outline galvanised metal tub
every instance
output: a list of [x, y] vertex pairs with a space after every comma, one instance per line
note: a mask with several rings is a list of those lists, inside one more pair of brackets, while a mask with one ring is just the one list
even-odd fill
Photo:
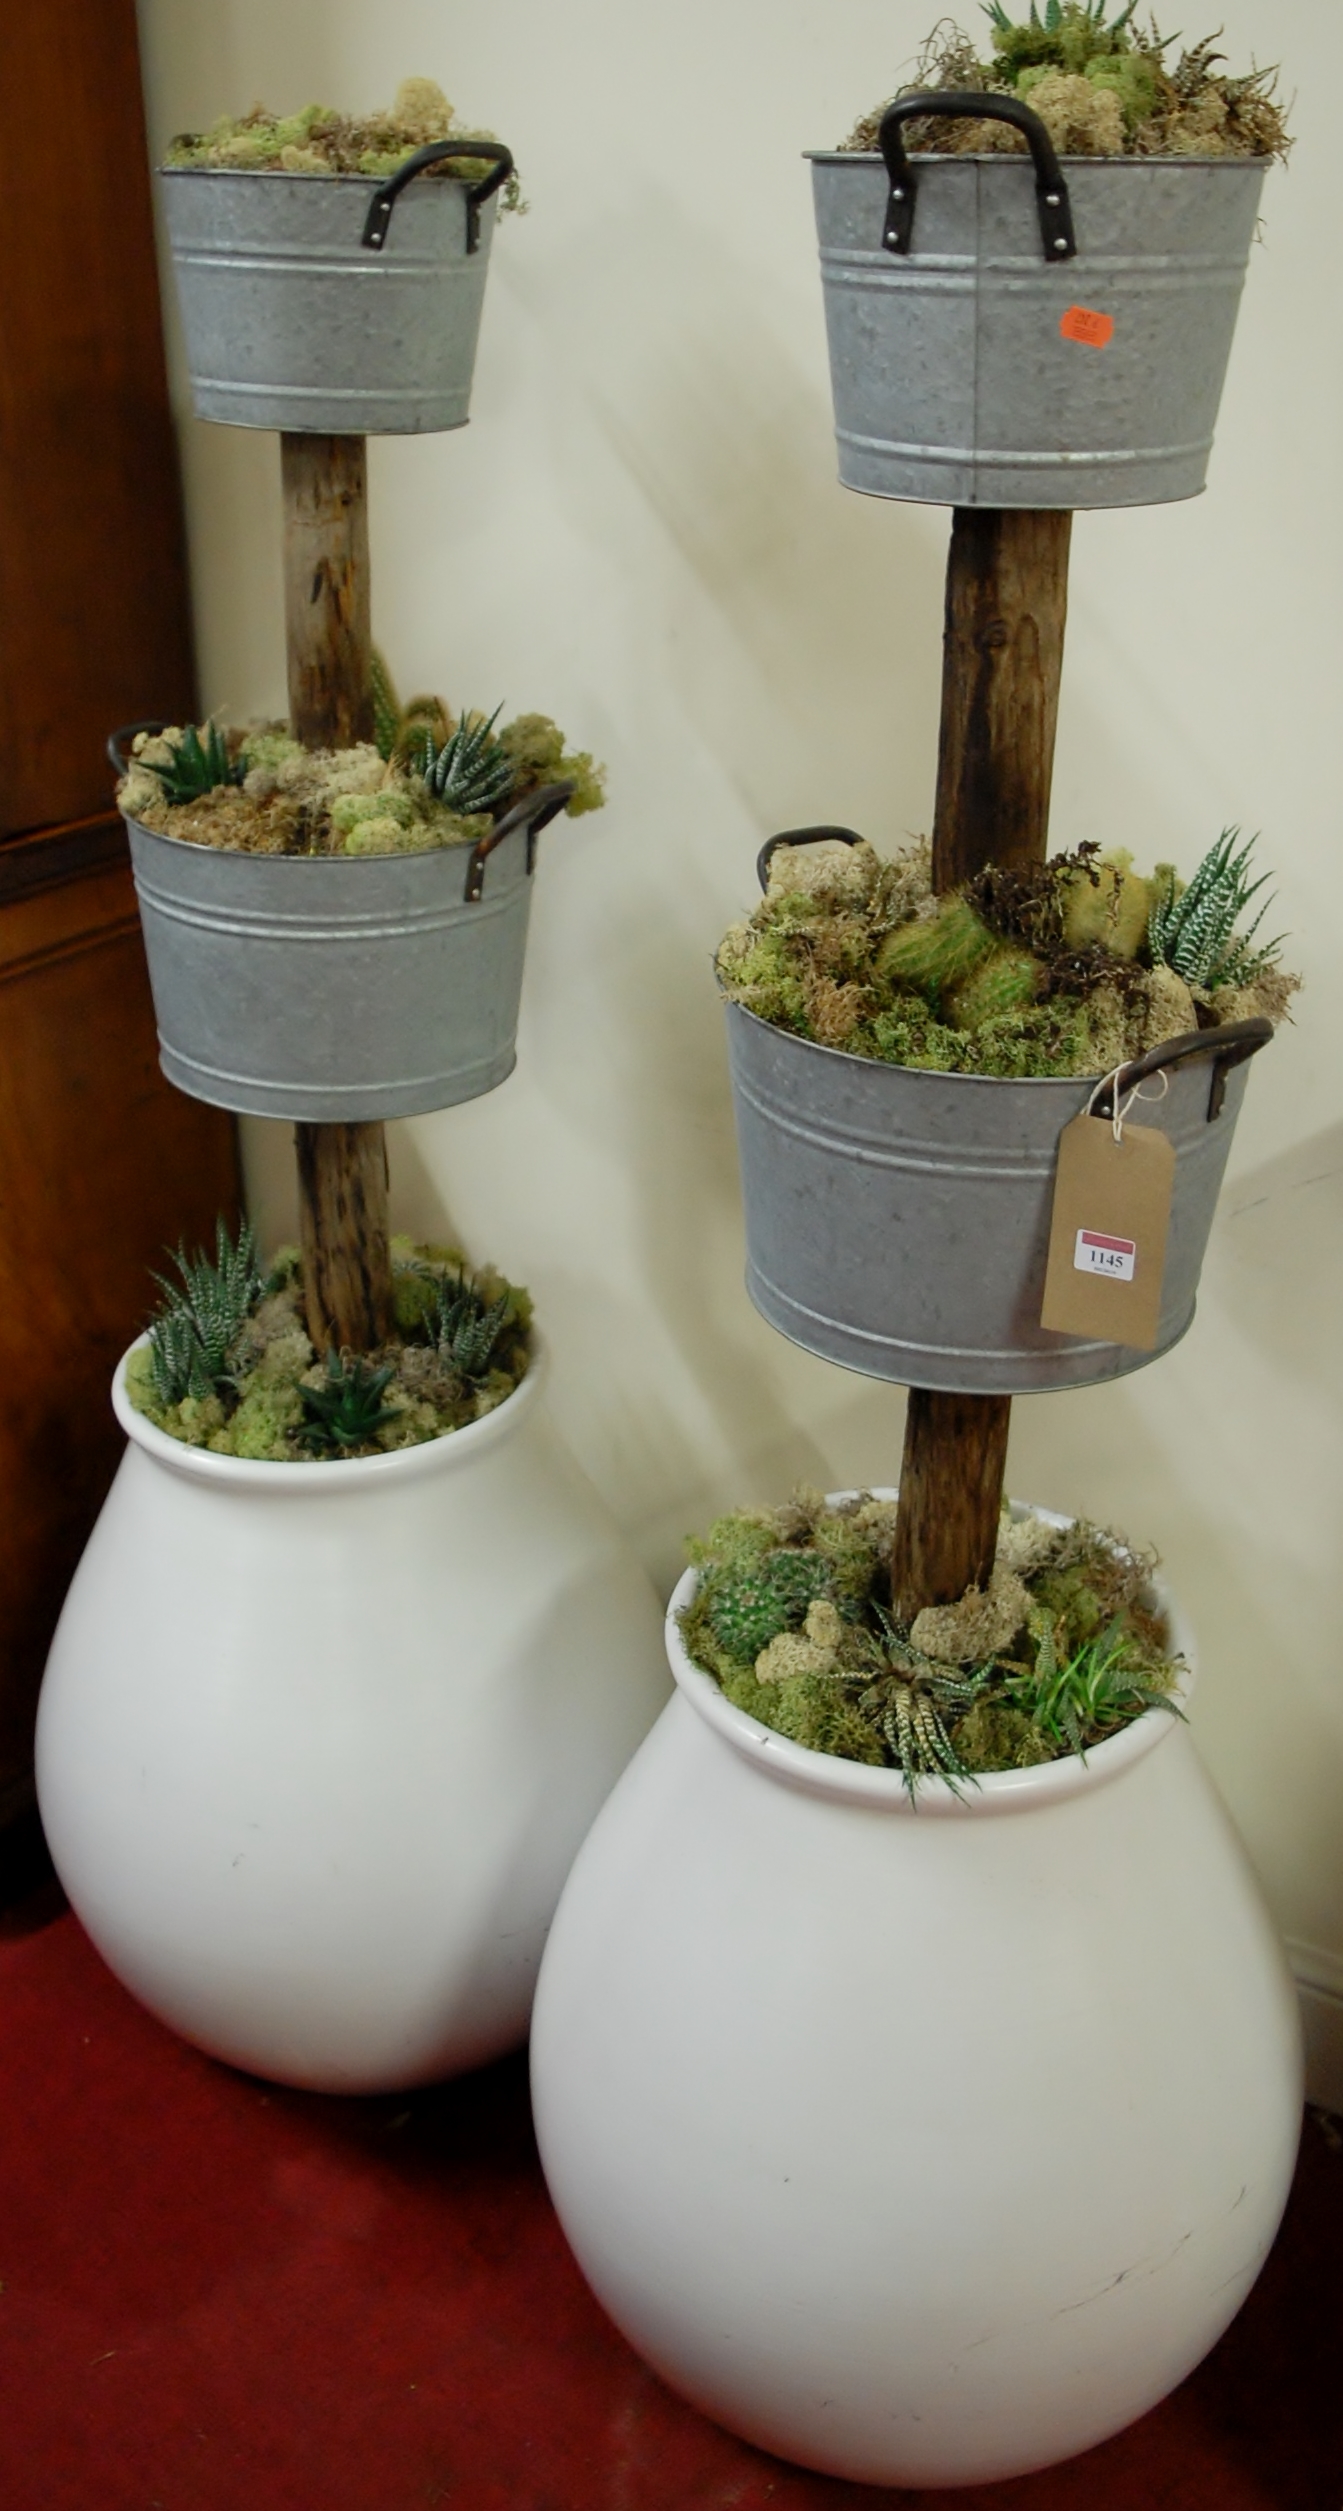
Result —
[[1045, 1331], [1040, 1321], [1059, 1135], [1097, 1092], [1095, 1079], [1007, 1080], [930, 1072], [882, 1064], [798, 1039], [729, 1001], [726, 1010], [746, 1223], [748, 1293], [765, 1319], [802, 1348], [870, 1376], [929, 1389], [984, 1394], [1014, 1394], [1092, 1384], [1136, 1370], [1174, 1346], [1192, 1322], [1201, 1266], [1247, 1077], [1243, 1061], [1272, 1035], [1265, 1020], [1170, 1042], [1125, 1071], [1122, 1089], [1157, 1068], [1167, 1071], [1168, 1091], [1133, 1111], [1133, 1121], [1163, 1129], [1175, 1143], [1176, 1167], [1158, 1340], [1152, 1352]]
[[[1177, 158], [1056, 158], [1040, 118], [1008, 98], [936, 94], [900, 100], [883, 122], [882, 155], [814, 151], [812, 165], [841, 482], [868, 494], [960, 506], [1086, 509], [1174, 501], [1202, 492], [1267, 160]], [[905, 156], [899, 130], [912, 114], [956, 111], [1012, 121], [1028, 133], [1034, 155]]]
[[236, 1112], [318, 1122], [360, 1122], [426, 1112], [482, 1096], [513, 1070], [536, 836], [570, 796], [569, 785], [551, 785], [516, 803], [479, 847], [374, 857], [263, 856], [186, 843], [126, 819], [164, 1072], [185, 1093]]
[[[432, 143], [381, 184], [376, 178], [166, 167], [159, 177], [180, 302], [195, 414], [202, 419], [258, 428], [334, 434], [397, 434], [446, 430], [466, 424], [498, 188], [512, 169], [511, 153], [499, 143]], [[471, 185], [447, 178], [415, 183], [413, 176], [446, 157], [490, 160], [491, 172]]]

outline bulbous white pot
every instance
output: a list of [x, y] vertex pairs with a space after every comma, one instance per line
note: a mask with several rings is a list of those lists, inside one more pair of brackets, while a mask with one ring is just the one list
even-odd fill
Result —
[[113, 1403], [131, 1442], [72, 1585], [53, 1644], [39, 1706], [38, 1795], [55, 1865], [75, 1910], [114, 1973], [163, 2021], [211, 2053], [265, 2076], [326, 2091], [371, 2092], [429, 2081], [488, 2060], [524, 2039], [544, 1937], [570, 1861], [597, 1808], [667, 1696], [657, 1599], [604, 1507], [545, 1420], [538, 1361], [515, 1395], [483, 1420], [435, 1442], [382, 1456], [322, 1464], [255, 1463], [189, 1448], [157, 1431], [129, 1406], [118, 1370]]
[[1079, 1760], [989, 1778], [962, 1793], [926, 1782], [912, 1811], [899, 1775], [807, 1752], [740, 1713], [686, 1657], [673, 1616], [693, 1592], [693, 1572], [673, 1596], [666, 1634], [678, 1691], [588, 1834], [563, 1895], [542, 1968], [531, 2038], [534, 2106], [545, 2173], [564, 2228], [592, 2288], [632, 2344], [677, 2391], [747, 2440], [824, 2472], [886, 2485], [949, 2486], [1004, 2478], [1078, 2453], [1147, 2410], [1197, 2363], [1238, 2309], [1270, 2246], [1290, 2185], [1303, 2099], [1297, 2009], [1284, 1961], [1238, 1842], [1181, 1723], [1159, 1710]]

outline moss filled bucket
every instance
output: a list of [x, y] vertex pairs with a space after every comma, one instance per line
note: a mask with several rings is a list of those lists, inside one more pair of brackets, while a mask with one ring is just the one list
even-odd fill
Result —
[[[540, 784], [480, 821], [476, 842], [381, 854], [256, 852], [185, 840], [124, 812], [154, 1001], [162, 1070], [185, 1093], [236, 1112], [315, 1122], [362, 1122], [426, 1112], [468, 1101], [496, 1087], [513, 1070], [537, 835], [574, 797], [571, 782]], [[108, 756], [124, 772], [123, 744], [160, 728], [141, 726], [113, 735]]]
[[[748, 1293], [765, 1319], [804, 1349], [871, 1376], [940, 1391], [1006, 1395], [1095, 1383], [1133, 1371], [1172, 1348], [1192, 1323], [1202, 1264], [1253, 1055], [1268, 1041], [1296, 982], [1237, 920], [1259, 889], [1228, 831], [1185, 885], [1167, 865], [1148, 880], [1090, 846], [1023, 875], [994, 871], [942, 901], [929, 890], [927, 850], [914, 847], [885, 864], [851, 831], [817, 828], [769, 840], [758, 862], [763, 896], [750, 923], [734, 927], [719, 950], [746, 1223]], [[1059, 1278], [1055, 1207], [1062, 1135], [1086, 1112], [1084, 1164], [1115, 1128], [1149, 1128], [1171, 1144], [1170, 1206], [1158, 1295], [1146, 1285], [1161, 1257], [1159, 1225], [1124, 1232], [1128, 1253], [1116, 1274], [1087, 1282], [1087, 1332], [1053, 1330], [1042, 1318]], [[1079, 1269], [1116, 1253], [1108, 1180], [1100, 1178], [1063, 1253]], [[1193, 986], [1153, 950], [1152, 932], [1180, 957], [1184, 937], [1204, 953], [1192, 966], [1235, 982]], [[1148, 1308], [1142, 1336], [1132, 1335], [1130, 1285], [1140, 1279]], [[978, 1017], [1018, 988], [1021, 1006]], [[912, 991], [916, 969], [934, 996]]]
[[[811, 153], [841, 483], [870, 494], [956, 506], [1089, 509], [1180, 500], [1203, 490], [1268, 156], [1060, 158], [1041, 117], [1012, 96], [936, 91], [899, 98], [883, 115], [878, 150]], [[906, 155], [903, 127], [930, 120], [1016, 126], [1031, 154]]]
[[[159, 169], [160, 187], [179, 298], [196, 416], [247, 427], [334, 434], [399, 434], [449, 430], [466, 424], [498, 192], [513, 173], [512, 153], [500, 143], [475, 138], [435, 140], [408, 157], [390, 177], [171, 164]], [[472, 179], [418, 179], [447, 164], [473, 170]]]

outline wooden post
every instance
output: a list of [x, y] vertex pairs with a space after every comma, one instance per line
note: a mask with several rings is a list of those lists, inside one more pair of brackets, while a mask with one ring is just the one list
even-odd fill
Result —
[[[1065, 623], [1071, 513], [962, 509], [954, 513], [947, 578], [941, 725], [932, 863], [935, 890], [951, 891], [989, 862], [1029, 864], [1045, 860]], [[1010, 1398], [912, 1390], [909, 1399], [892, 1570], [894, 1609], [907, 1621], [925, 1605], [955, 1601], [969, 1586], [986, 1584], [995, 1555], [1010, 1419]]]
[[1065, 621], [1072, 513], [959, 509], [954, 514], [946, 589], [941, 725], [933, 845], [933, 883], [940, 893], [960, 885], [989, 862], [1025, 865], [1045, 860]]
[[[284, 433], [281, 442], [289, 713], [295, 736], [309, 748], [337, 748], [372, 739], [370, 587], [365, 444], [362, 438]], [[371, 1351], [387, 1338], [393, 1322], [385, 1130], [382, 1124], [298, 1124], [296, 1129], [307, 1328], [315, 1347]]]
[[370, 581], [365, 442], [364, 438], [283, 433], [281, 439], [285, 594], [289, 707], [293, 736], [310, 749], [345, 747], [373, 738]]

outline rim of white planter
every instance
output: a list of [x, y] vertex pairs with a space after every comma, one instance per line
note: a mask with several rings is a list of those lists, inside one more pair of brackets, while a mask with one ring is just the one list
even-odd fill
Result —
[[[807, 1748], [767, 1727], [730, 1702], [713, 1679], [691, 1661], [677, 1619], [694, 1598], [700, 1573], [692, 1567], [679, 1580], [668, 1603], [665, 1625], [668, 1656], [677, 1688], [690, 1707], [745, 1760], [767, 1776], [800, 1792], [831, 1801], [855, 1803], [898, 1816], [976, 1818], [1027, 1812], [1089, 1792], [1111, 1781], [1158, 1746], [1178, 1723], [1171, 1709], [1153, 1708], [1088, 1753], [1015, 1771], [988, 1773], [954, 1786], [945, 1779], [922, 1778], [912, 1799], [901, 1772], [846, 1760]], [[1167, 1622], [1173, 1649], [1184, 1659], [1184, 1670], [1170, 1696], [1176, 1710], [1184, 1712], [1196, 1684], [1196, 1664], [1192, 1630], [1164, 1582], [1154, 1576], [1149, 1589]], [[1012, 1513], [1064, 1528], [1074, 1521], [1056, 1512], [1014, 1500]], [[895, 1500], [895, 1490], [883, 1489], [868, 1496]], [[859, 1495], [847, 1492], [826, 1495], [832, 1503]]]
[[366, 1489], [393, 1478], [405, 1481], [429, 1473], [474, 1463], [485, 1451], [512, 1433], [538, 1401], [549, 1364], [548, 1347], [533, 1327], [528, 1372], [513, 1392], [489, 1414], [456, 1430], [409, 1447], [368, 1456], [308, 1462], [286, 1462], [241, 1458], [189, 1445], [160, 1430], [132, 1405], [125, 1387], [125, 1371], [132, 1354], [148, 1345], [148, 1334], [138, 1337], [118, 1362], [111, 1387], [115, 1416], [128, 1437], [159, 1463], [190, 1481], [307, 1497], [317, 1490], [329, 1493]]

